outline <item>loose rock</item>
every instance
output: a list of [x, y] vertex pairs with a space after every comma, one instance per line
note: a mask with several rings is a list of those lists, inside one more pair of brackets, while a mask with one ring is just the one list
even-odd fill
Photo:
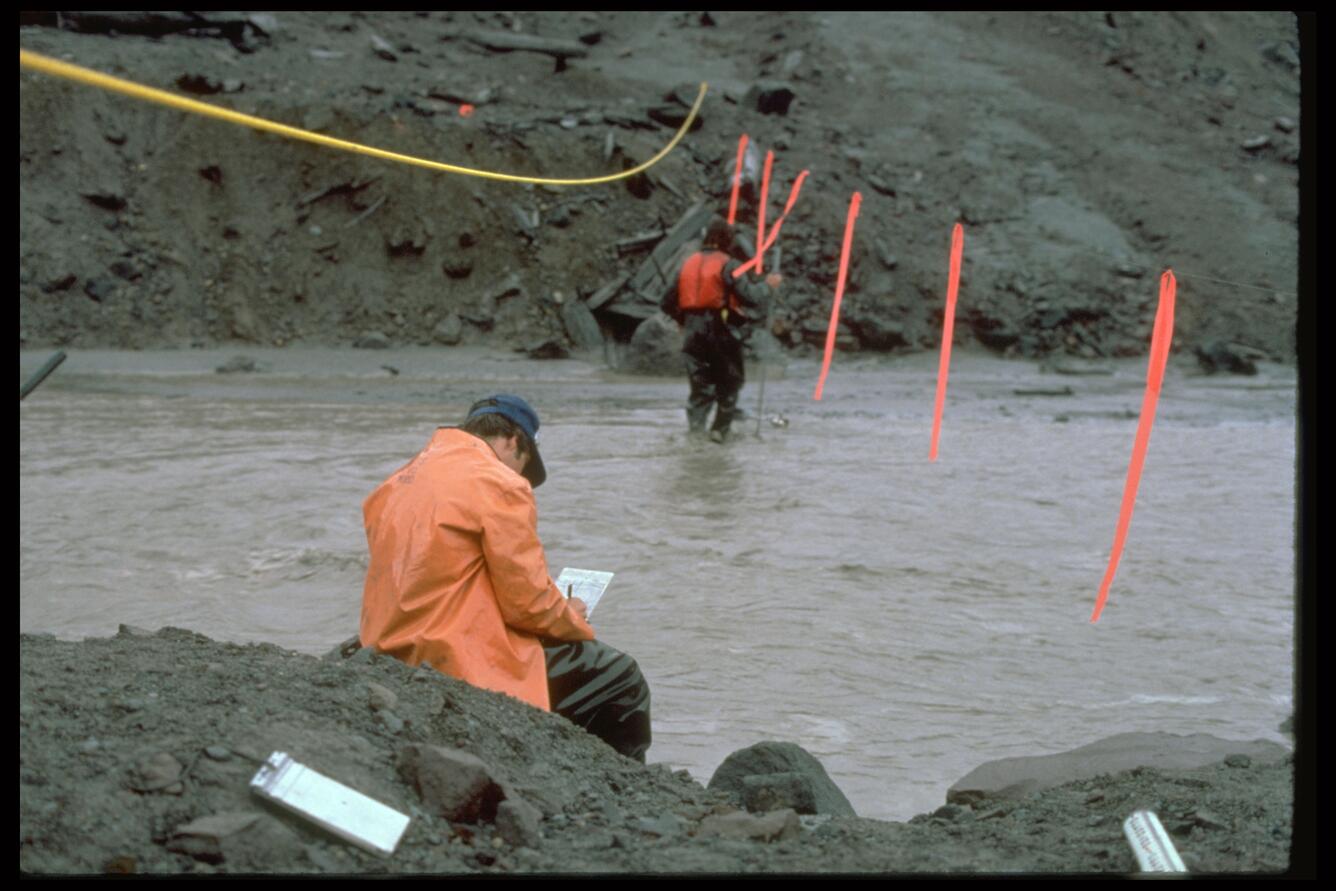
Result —
[[387, 349], [391, 345], [388, 336], [379, 331], [369, 331], [354, 341], [353, 346], [356, 348], [369, 349]]
[[826, 813], [852, 816], [855, 812], [844, 795], [830, 778], [818, 760], [798, 745], [786, 742], [766, 741], [730, 754], [715, 772], [708, 784], [708, 789], [723, 791], [745, 802], [747, 791], [746, 778], [779, 774], [791, 775], [779, 779], [773, 786], [778, 789], [798, 789], [806, 781], [807, 789], [797, 793], [804, 796], [811, 792], [812, 813]]
[[497, 808], [507, 797], [501, 782], [481, 759], [464, 751], [423, 744], [412, 744], [399, 751], [397, 766], [400, 774], [414, 786], [426, 807], [436, 814], [450, 821], [470, 823], [482, 820], [490, 822], [496, 818]]
[[717, 837], [741, 840], [754, 840], [770, 842], [795, 838], [801, 833], [801, 825], [797, 815], [791, 808], [760, 815], [739, 812], [723, 815], [712, 815], [702, 820], [696, 834], [702, 838]]

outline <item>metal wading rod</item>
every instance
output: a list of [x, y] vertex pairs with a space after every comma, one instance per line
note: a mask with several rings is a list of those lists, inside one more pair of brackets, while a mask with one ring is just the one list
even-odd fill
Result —
[[760, 359], [761, 369], [761, 375], [759, 389], [756, 428], [754, 435], [757, 439], [761, 439], [760, 433], [761, 421], [763, 409], [764, 390], [766, 377], [766, 365], [764, 359], [758, 352], [758, 359]]
[[[760, 434], [761, 422], [763, 415], [763, 403], [766, 374], [766, 364], [762, 349], [757, 349], [757, 357], [760, 364], [761, 376], [759, 387], [756, 426], [754, 436], [758, 439], [762, 439]], [[774, 251], [774, 274], [780, 274], [780, 265], [782, 257], [781, 248], [777, 245]]]
[[58, 351], [49, 358], [38, 371], [34, 374], [20, 387], [20, 402], [34, 389], [39, 385], [66, 359], [66, 354], [62, 351]]

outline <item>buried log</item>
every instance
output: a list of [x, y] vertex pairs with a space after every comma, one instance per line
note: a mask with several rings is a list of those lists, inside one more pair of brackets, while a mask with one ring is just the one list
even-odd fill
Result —
[[570, 58], [584, 58], [589, 50], [584, 44], [576, 41], [505, 32], [483, 31], [472, 31], [460, 36], [489, 50], [498, 52], [521, 51], [535, 52], [550, 55], [559, 59]]
[[1062, 387], [1060, 388], [1045, 388], [1013, 389], [1013, 394], [1019, 396], [1065, 397], [1074, 395], [1074, 390], [1070, 387]]

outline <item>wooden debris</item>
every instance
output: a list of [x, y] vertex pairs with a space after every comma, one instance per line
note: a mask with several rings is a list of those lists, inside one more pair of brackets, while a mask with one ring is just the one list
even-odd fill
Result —
[[592, 310], [599, 309], [611, 300], [624, 285], [628, 277], [620, 276], [597, 289], [586, 301], [587, 306]]
[[660, 229], [640, 233], [615, 242], [615, 247], [619, 255], [635, 252], [649, 247], [666, 235], [665, 231]]
[[374, 53], [384, 60], [393, 62], [397, 61], [397, 56], [391, 44], [372, 32], [369, 36]]
[[357, 216], [343, 226], [344, 229], [351, 229], [373, 213], [387, 201], [387, 195], [383, 195]]
[[677, 270], [687, 253], [694, 249], [702, 231], [712, 212], [704, 200], [691, 206], [656, 246], [648, 257], [619, 290], [614, 298], [603, 306], [604, 310], [635, 318], [647, 318], [657, 311], [660, 302], [674, 283]]

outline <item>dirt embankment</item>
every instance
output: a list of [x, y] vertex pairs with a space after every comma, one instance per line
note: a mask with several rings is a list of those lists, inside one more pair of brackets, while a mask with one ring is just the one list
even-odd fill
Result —
[[[48, 636], [20, 636], [20, 870], [26, 873], [456, 873], [1041, 872], [1132, 873], [1138, 869], [1120, 824], [1135, 809], [1156, 810], [1191, 872], [1278, 872], [1289, 868], [1293, 769], [1288, 756], [1266, 759], [1236, 755], [1195, 770], [1137, 769], [1082, 779], [1021, 797], [990, 799], [978, 794], [902, 823], [776, 810], [751, 815], [683, 771], [631, 761], [563, 719], [439, 674], [353, 649], [318, 659], [269, 645], [220, 643], [179, 628], [147, 633], [123, 627], [118, 637], [65, 643]], [[277, 749], [413, 818], [392, 857], [362, 851], [252, 795], [248, 785], [260, 760]], [[444, 777], [426, 780], [430, 746], [458, 750], [485, 763], [506, 797], [489, 812], [442, 814]]]
[[1144, 354], [1162, 267], [1181, 272], [1177, 336], [1183, 349], [1231, 341], [1276, 360], [1294, 359], [1299, 64], [1294, 17], [1278, 13], [854, 14], [282, 13], [267, 15], [21, 15], [21, 47], [328, 135], [472, 167], [554, 176], [602, 175], [647, 159], [668, 141], [703, 79], [711, 84], [700, 127], [646, 176], [590, 188], [529, 187], [437, 173], [284, 139], [20, 70], [20, 346], [140, 347], [236, 344], [502, 344], [549, 356], [601, 337], [626, 343], [663, 283], [622, 285], [646, 261], [657, 238], [698, 202], [723, 212], [739, 133], [776, 154], [769, 220], [774, 220], [799, 169], [813, 171], [781, 240], [784, 285], [770, 328], [788, 349], [811, 350], [823, 343], [849, 195], [864, 194], [839, 338], [842, 349], [917, 350], [937, 345], [951, 223], [965, 223], [966, 245], [957, 337], [1014, 356]]

